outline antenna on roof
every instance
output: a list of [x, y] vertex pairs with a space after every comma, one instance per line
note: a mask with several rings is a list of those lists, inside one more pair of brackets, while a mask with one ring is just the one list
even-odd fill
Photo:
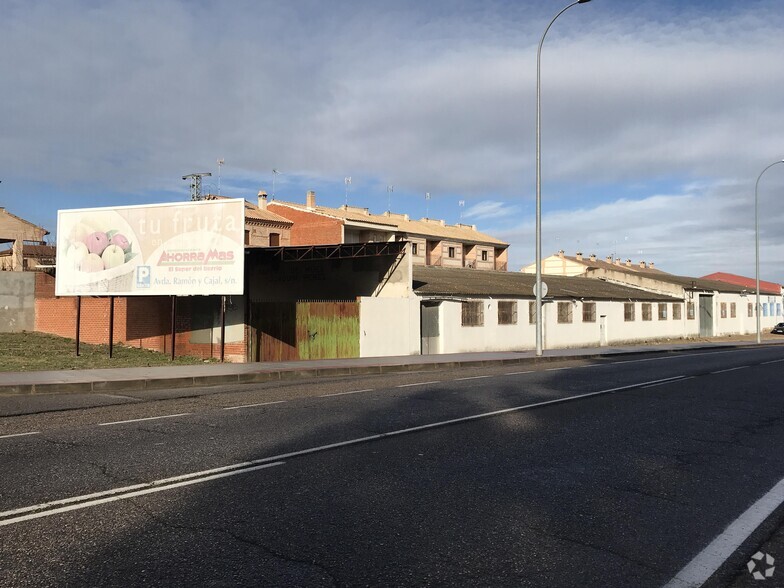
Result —
[[213, 174], [209, 172], [203, 172], [201, 173], [194, 173], [182, 176], [182, 180], [190, 179], [191, 201], [198, 201], [202, 200], [202, 177], [209, 177]]
[[460, 211], [459, 216], [460, 222], [462, 223], [463, 214], [463, 210], [465, 205], [465, 200], [459, 200], [458, 204], [459, 206]]
[[429, 218], [429, 202], [431, 198], [431, 196], [429, 192], [428, 191], [425, 195], [426, 205], [426, 217], [424, 218]]
[[348, 187], [352, 182], [352, 178], [350, 177], [346, 177], [344, 178], [345, 190], [345, 205], [348, 206]]
[[276, 169], [274, 167], [272, 170], [273, 176], [272, 189], [272, 193], [271, 198], [273, 201], [275, 198], [275, 184], [276, 176], [281, 173]]
[[393, 191], [394, 193], [394, 187], [393, 185], [389, 185], [387, 186], [388, 200], [388, 212], [391, 212], [391, 195]]
[[221, 193], [221, 168], [222, 166], [225, 162], [223, 158], [219, 158], [217, 161], [218, 167], [218, 188], [217, 193], [220, 197]]

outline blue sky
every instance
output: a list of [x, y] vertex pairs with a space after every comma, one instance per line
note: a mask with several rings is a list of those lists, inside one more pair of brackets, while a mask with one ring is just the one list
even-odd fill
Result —
[[[568, 1], [340, 2], [113, 2], [5, 0], [0, 30], [0, 205], [55, 232], [56, 209], [188, 200], [188, 186], [181, 175], [210, 170], [204, 186], [217, 192], [217, 158], [223, 158], [221, 193], [253, 200], [259, 188], [272, 192], [272, 168], [278, 169], [276, 198], [301, 202], [312, 188], [319, 203], [337, 207], [345, 201], [344, 177], [350, 176], [349, 203], [381, 212], [387, 209], [387, 185], [394, 185], [392, 209], [418, 218], [426, 215], [425, 193], [430, 191], [429, 215], [452, 223], [461, 220], [510, 242], [511, 269], [533, 262], [535, 51], [544, 26]], [[543, 241], [546, 254], [561, 249], [651, 261], [666, 270], [691, 276], [721, 271], [754, 274], [754, 179], [767, 164], [784, 157], [784, 38], [778, 1], [595, 0], [566, 12], [549, 31], [543, 54]], [[784, 281], [784, 200], [784, 164], [769, 169], [760, 185], [763, 278]]]

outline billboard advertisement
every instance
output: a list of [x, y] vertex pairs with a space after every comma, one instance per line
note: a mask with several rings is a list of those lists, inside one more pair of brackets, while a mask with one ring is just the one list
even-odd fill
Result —
[[217, 199], [196, 202], [66, 210], [58, 210], [56, 275], [55, 292], [57, 296], [84, 295], [112, 295], [125, 296], [148, 295], [240, 295], [243, 291], [244, 257], [244, 199]]

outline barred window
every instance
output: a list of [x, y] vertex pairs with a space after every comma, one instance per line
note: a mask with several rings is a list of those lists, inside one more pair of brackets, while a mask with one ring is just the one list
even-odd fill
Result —
[[658, 319], [661, 320], [666, 320], [667, 318], [667, 304], [665, 303], [659, 303], [658, 306]]
[[583, 311], [583, 322], [596, 322], [596, 303], [590, 302], [584, 302], [582, 307]]
[[624, 303], [624, 321], [629, 322], [635, 321], [635, 303]]
[[488, 261], [488, 252], [487, 250], [483, 250], [482, 252], [481, 250], [481, 260], [484, 261]]
[[448, 247], [448, 257], [450, 258], [454, 258], [455, 256], [455, 247]]
[[652, 303], [642, 303], [642, 321], [652, 321]]
[[416, 256], [417, 254], [418, 256], [418, 243], [414, 242], [412, 244], [412, 255]]
[[753, 309], [753, 305], [752, 303], [748, 303], [747, 314], [748, 312], [748, 317], [753, 317], [754, 315]]
[[694, 320], [695, 318], [695, 310], [694, 303], [692, 302], [688, 302], [687, 305], [687, 320]]
[[727, 304], [723, 302], [720, 305], [720, 318], [726, 319], [727, 317]]
[[536, 304], [534, 301], [530, 301], [529, 304], [529, 324], [536, 324]]
[[673, 303], [672, 307], [673, 319], [676, 320], [681, 320], [682, 316], [682, 305], [679, 303]]
[[572, 323], [573, 317], [573, 306], [571, 302], [558, 302], [558, 323]]
[[517, 325], [517, 301], [498, 301], [498, 325]]
[[483, 303], [480, 301], [464, 301], [462, 304], [462, 326], [483, 326], [484, 322], [483, 311]]
[[730, 304], [730, 318], [736, 318], [736, 302], [735, 304], [734, 302]]

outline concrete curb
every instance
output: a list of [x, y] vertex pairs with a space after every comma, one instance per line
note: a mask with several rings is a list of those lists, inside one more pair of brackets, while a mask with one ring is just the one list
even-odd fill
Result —
[[[618, 351], [577, 355], [465, 360], [404, 364], [345, 366], [276, 370], [263, 370], [234, 374], [223, 374], [182, 377], [135, 378], [124, 380], [88, 380], [81, 382], [40, 382], [28, 384], [0, 385], [0, 396], [55, 394], [80, 394], [152, 390], [179, 389], [260, 383], [269, 381], [395, 373], [411, 373], [471, 367], [484, 367], [496, 365], [514, 365], [527, 364], [534, 365], [544, 363], [580, 360], [590, 360], [649, 354], [672, 354], [709, 349], [728, 349], [749, 347], [749, 345], [726, 344], [714, 344], [684, 349], [640, 350]], [[779, 346], [781, 343], [764, 343], [753, 347]]]

